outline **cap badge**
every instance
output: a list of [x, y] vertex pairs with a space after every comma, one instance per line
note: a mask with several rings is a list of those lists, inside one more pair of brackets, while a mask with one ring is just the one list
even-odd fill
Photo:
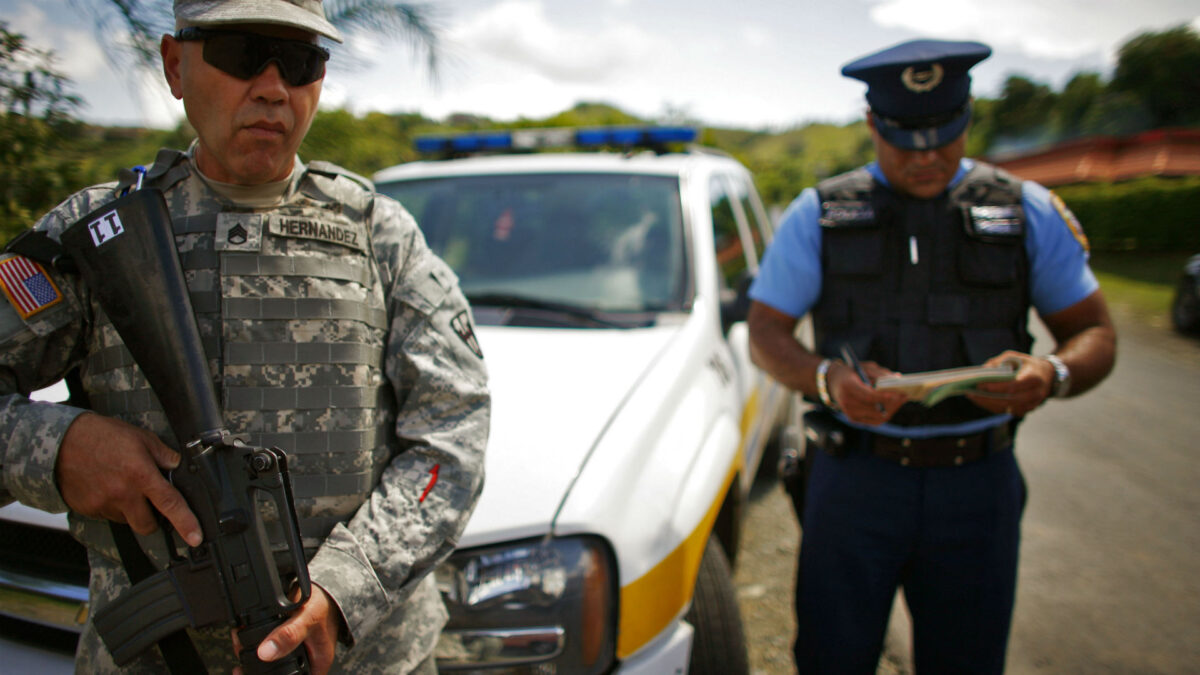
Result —
[[917, 70], [911, 65], [901, 73], [901, 80], [907, 89], [915, 93], [926, 93], [933, 90], [942, 82], [944, 75], [944, 68], [938, 63], [932, 63], [928, 70]]

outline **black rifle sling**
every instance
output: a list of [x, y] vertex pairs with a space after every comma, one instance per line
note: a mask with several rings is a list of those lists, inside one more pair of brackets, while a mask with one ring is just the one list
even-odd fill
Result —
[[[159, 640], [158, 645], [171, 675], [207, 675], [207, 670], [198, 652], [185, 630], [180, 630]], [[123, 565], [131, 584], [136, 584], [156, 573], [154, 566], [140, 546], [128, 525], [109, 521], [110, 528]]]

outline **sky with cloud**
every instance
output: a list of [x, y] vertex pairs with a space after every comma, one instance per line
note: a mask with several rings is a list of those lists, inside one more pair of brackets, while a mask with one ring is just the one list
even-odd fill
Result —
[[[322, 105], [354, 111], [418, 112], [437, 119], [458, 111], [505, 120], [546, 117], [582, 101], [607, 102], [642, 117], [685, 116], [709, 125], [777, 129], [813, 121], [849, 122], [862, 116], [864, 85], [839, 75], [840, 67], [858, 56], [905, 40], [925, 37], [984, 41], [994, 48], [994, 55], [973, 70], [976, 95], [994, 96], [1009, 74], [1021, 74], [1059, 89], [1077, 71], [1110, 72], [1119, 46], [1135, 35], [1188, 23], [1200, 31], [1200, 13], [1194, 0], [1005, 0], [842, 0], [836, 3], [801, 0], [593, 0], [587, 3], [545, 0], [427, 0], [435, 10], [442, 37], [441, 61], [435, 78], [424, 68], [424, 57], [403, 41], [352, 33], [345, 45], [335, 45]], [[95, 20], [79, 6], [97, 0], [0, 0], [0, 21], [58, 55], [58, 69], [69, 75], [87, 104], [82, 117], [94, 122], [169, 127], [182, 116], [182, 106], [168, 95], [159, 75], [113, 65], [97, 40]]]

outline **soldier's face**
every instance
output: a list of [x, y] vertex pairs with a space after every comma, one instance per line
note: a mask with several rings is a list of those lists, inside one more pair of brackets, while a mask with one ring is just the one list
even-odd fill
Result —
[[868, 120], [879, 166], [893, 190], [921, 199], [930, 199], [938, 196], [945, 190], [956, 173], [965, 152], [966, 132], [950, 143], [932, 150], [907, 150], [890, 144], [882, 138], [875, 128], [873, 119], [868, 115]]
[[[317, 109], [323, 80], [300, 86], [292, 86], [285, 82], [276, 63], [271, 63], [260, 73], [244, 81], [211, 65], [203, 59], [203, 41], [177, 41], [170, 36], [164, 36], [161, 47], [165, 74], [172, 93], [183, 100], [188, 119], [200, 138], [196, 161], [199, 168], [206, 176], [216, 181], [244, 185], [255, 185], [285, 179], [292, 170], [295, 155], [308, 130]], [[313, 37], [306, 32], [275, 26], [238, 25], [237, 30], [309, 42]]]

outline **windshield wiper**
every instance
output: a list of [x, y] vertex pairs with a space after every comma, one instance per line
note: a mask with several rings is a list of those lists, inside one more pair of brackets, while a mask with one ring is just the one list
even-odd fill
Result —
[[608, 317], [608, 313], [584, 306], [542, 299], [523, 295], [503, 293], [467, 293], [467, 299], [473, 306], [480, 306], [531, 309], [551, 312], [605, 327], [624, 328], [630, 327], [629, 322], [618, 321]]

